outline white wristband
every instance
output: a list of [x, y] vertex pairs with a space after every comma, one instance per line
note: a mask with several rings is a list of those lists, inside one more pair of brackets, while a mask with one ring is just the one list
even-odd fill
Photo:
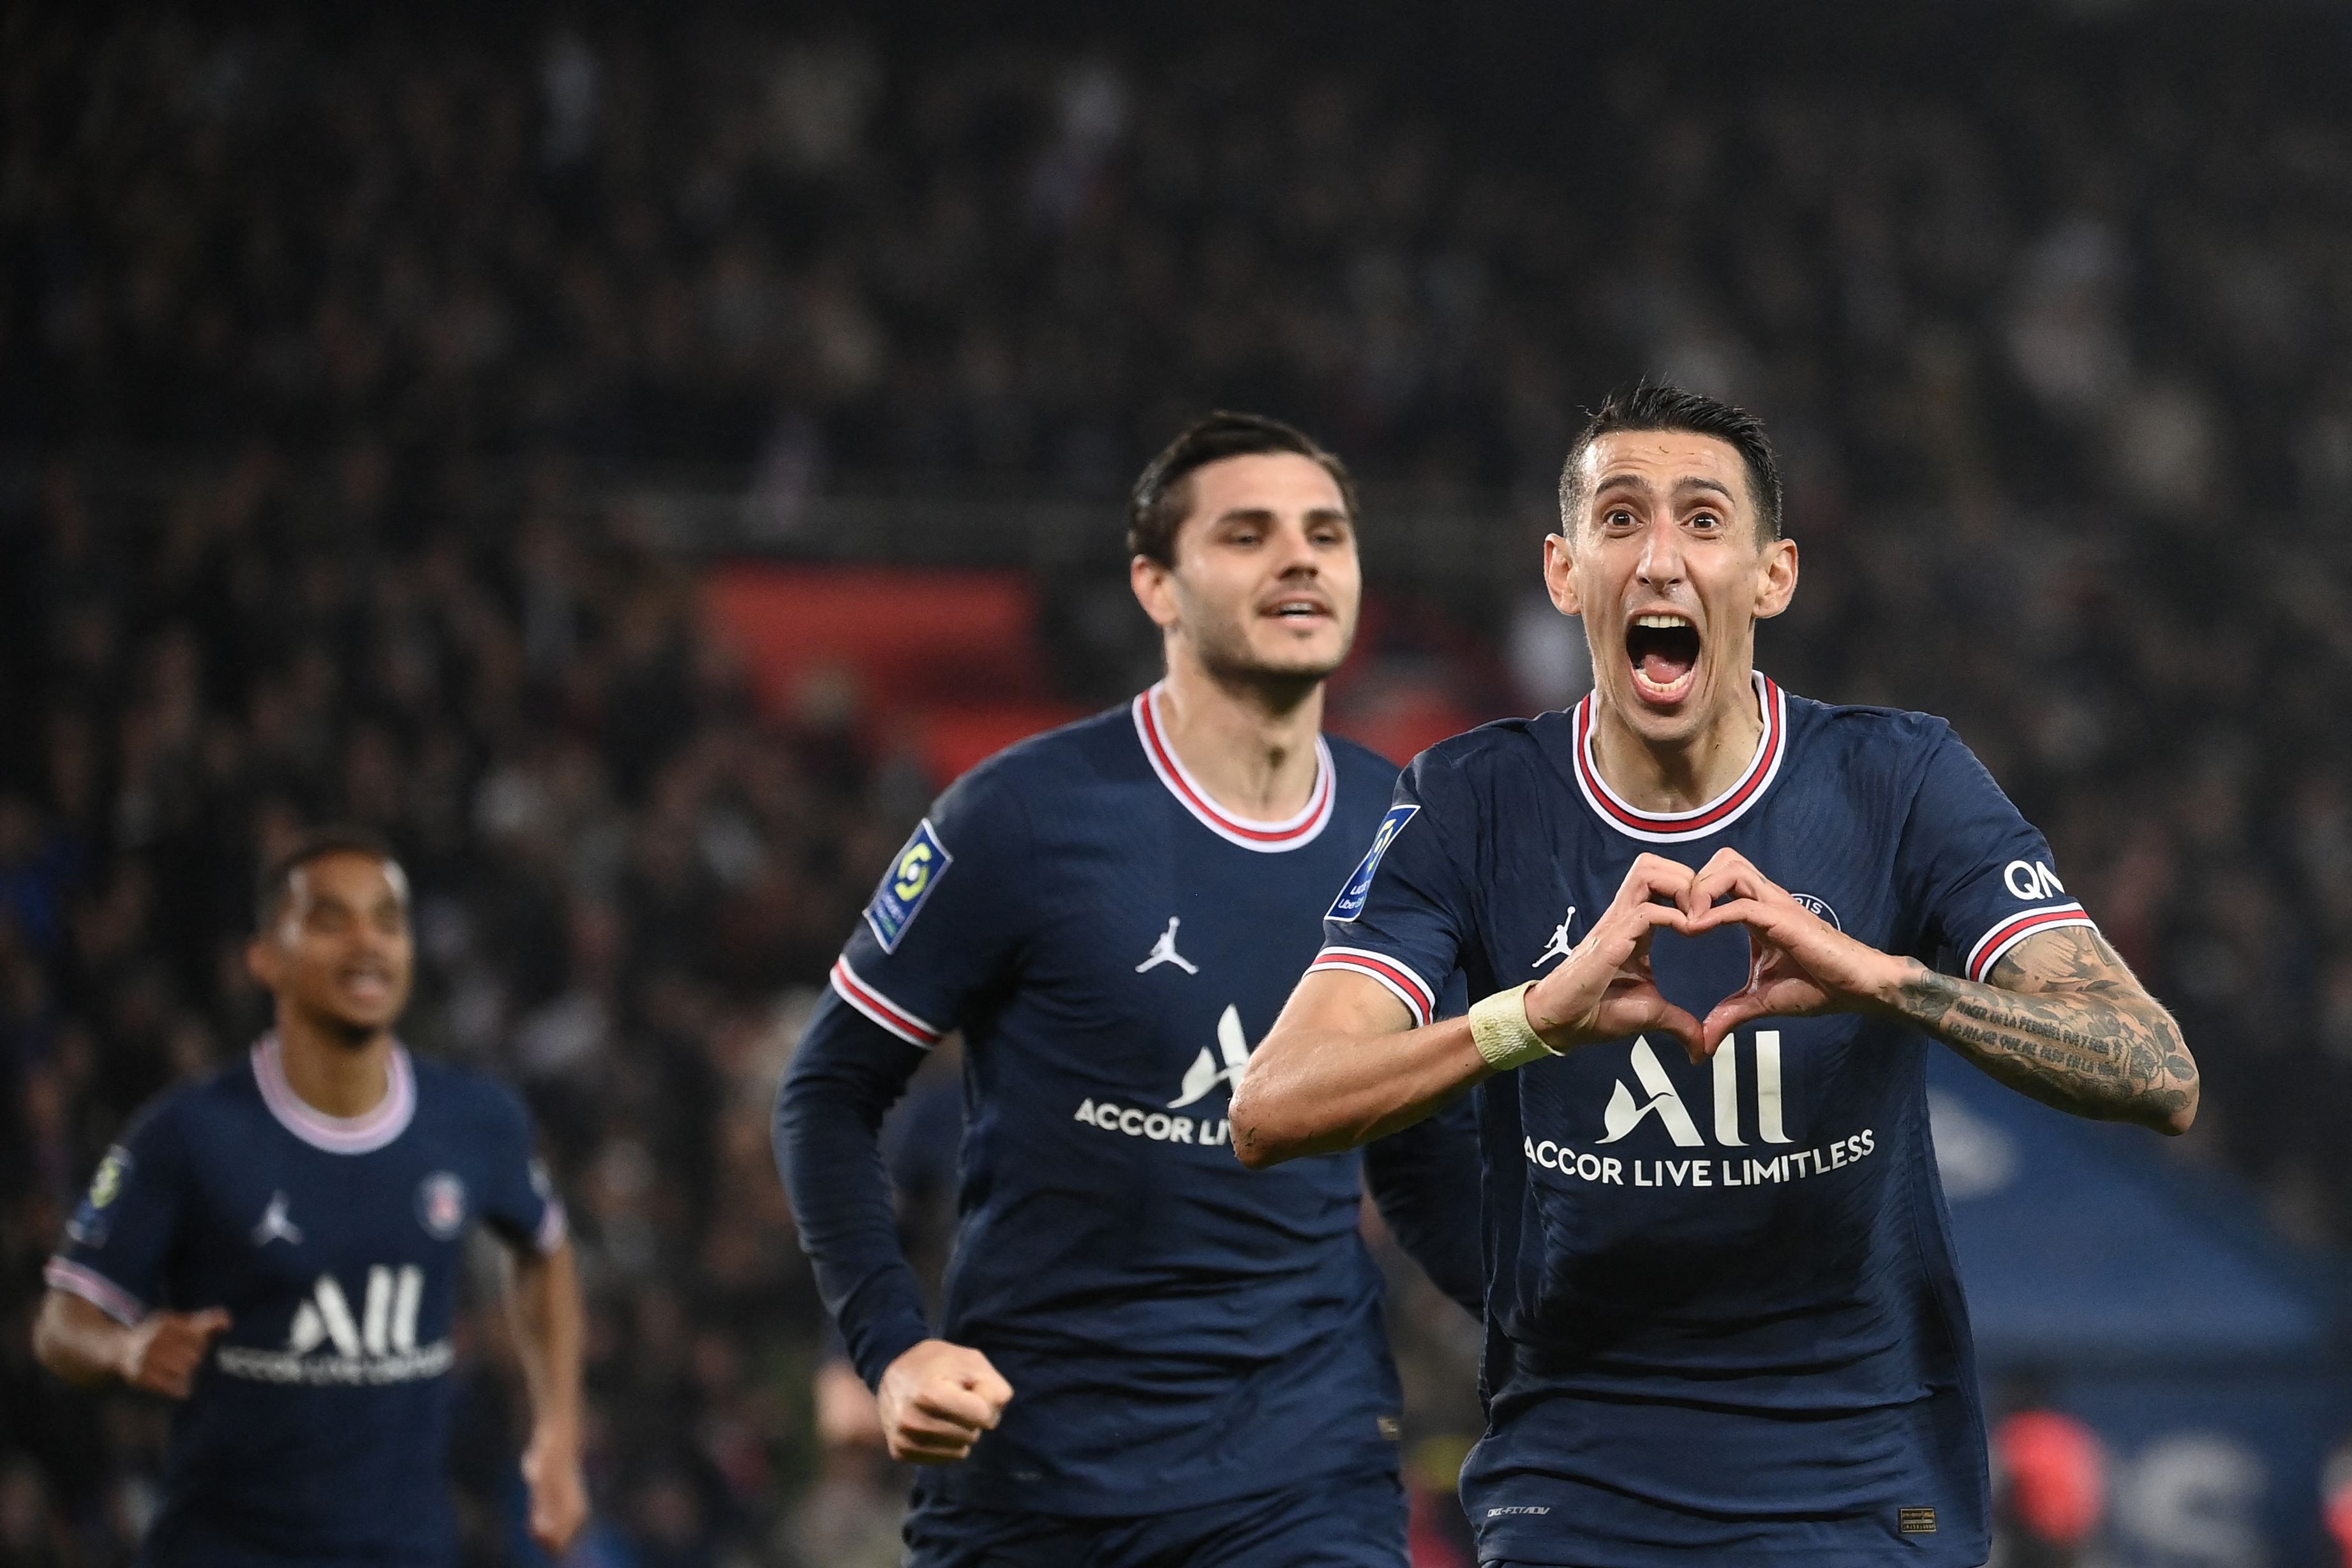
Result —
[[1543, 1041], [1528, 1022], [1524, 998], [1533, 981], [1486, 997], [1467, 1010], [1475, 1047], [1483, 1060], [1496, 1071], [1507, 1071], [1540, 1059], [1559, 1054]]

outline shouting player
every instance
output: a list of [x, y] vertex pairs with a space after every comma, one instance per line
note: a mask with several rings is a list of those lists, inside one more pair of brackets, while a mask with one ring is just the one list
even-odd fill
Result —
[[[1410, 767], [1372, 847], [1328, 915], [1327, 943], [1258, 1054], [1232, 1112], [1241, 1159], [1256, 1167], [1393, 1133], [1475, 1083], [1486, 1174], [1488, 1427], [1462, 1476], [1484, 1563], [1643, 1568], [1672, 1563], [1979, 1565], [1989, 1552], [1986, 1445], [1970, 1343], [1931, 1144], [1923, 1078], [1927, 1041], [1938, 1039], [2000, 1080], [2065, 1111], [2181, 1132], [2195, 1115], [2199, 1077], [2178, 1030], [2065, 893], [2048, 849], [1943, 721], [1910, 712], [1828, 706], [1790, 695], [1752, 668], [1755, 622], [1781, 612], [1797, 587], [1797, 547], [1780, 536], [1780, 480], [1760, 423], [1737, 408], [1648, 385], [1608, 401], [1574, 445], [1561, 479], [1562, 531], [1546, 540], [1547, 583], [1559, 608], [1583, 620], [1597, 685], [1572, 711], [1492, 725], [1433, 747]], [[1433, 989], [1459, 972], [1478, 1001], [1464, 1019], [1433, 1021]]]
[[567, 1544], [587, 1512], [579, 1459], [581, 1310], [563, 1211], [533, 1158], [528, 1116], [511, 1092], [470, 1073], [413, 1059], [392, 1033], [409, 995], [413, 956], [407, 883], [389, 851], [370, 834], [339, 831], [311, 834], [264, 873], [247, 967], [275, 998], [275, 1027], [239, 1064], [153, 1104], [103, 1162], [48, 1270], [34, 1344], [43, 1364], [78, 1384], [112, 1379], [178, 1400], [161, 1511], [142, 1552], [150, 1565], [349, 1562], [456, 1563], [457, 1545], [447, 1480], [452, 1334], [466, 1230], [478, 1217], [513, 1252], [511, 1312], [535, 1419], [524, 1461], [532, 1535], [551, 1551]]
[[[950, 788], [896, 859], [839, 962], [784, 1083], [777, 1110], [777, 1155], [822, 1290], [857, 1369], [876, 1390], [892, 1455], [925, 1466], [906, 1529], [909, 1563], [1292, 1568], [1402, 1563], [1404, 1512], [1395, 1455], [1399, 1389], [1384, 1340], [1377, 1272], [1358, 1235], [1360, 1166], [1352, 1155], [1305, 1161], [1267, 1179], [1233, 1161], [1226, 1113], [1232, 1088], [1320, 939], [1320, 915], [1386, 810], [1396, 770], [1371, 753], [1321, 735], [1322, 684], [1349, 651], [1360, 600], [1353, 490], [1340, 463], [1295, 430], [1265, 418], [1218, 413], [1187, 429], [1145, 469], [1130, 502], [1131, 586], [1163, 635], [1167, 678], [1129, 705], [1001, 752]], [[879, 1120], [936, 1040], [953, 1028], [967, 1040], [960, 1230], [936, 1336], [899, 1248], [876, 1144]], [[1450, 1293], [1476, 1310], [1476, 1149], [1466, 1122], [1373, 1145], [1365, 1171], [1398, 1236]]]

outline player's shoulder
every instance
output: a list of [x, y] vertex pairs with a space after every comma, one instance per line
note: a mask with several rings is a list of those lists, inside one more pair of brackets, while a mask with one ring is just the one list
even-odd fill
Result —
[[968, 821], [981, 821], [1025, 807], [1042, 797], [1080, 788], [1107, 777], [1123, 777], [1141, 768], [1132, 703], [1110, 708], [1022, 739], [988, 757], [960, 776], [942, 794], [935, 810]]
[[520, 1092], [504, 1080], [470, 1067], [422, 1057], [410, 1051], [408, 1059], [415, 1083], [417, 1119], [438, 1128], [457, 1130], [463, 1136], [480, 1139], [530, 1137], [530, 1114]]
[[1831, 704], [1784, 692], [1791, 758], [1844, 768], [1862, 767], [1874, 771], [1901, 770], [1921, 767], [1939, 749], [1957, 741], [1950, 722], [1933, 714], [1883, 706]]
[[263, 1103], [248, 1056], [242, 1052], [235, 1060], [156, 1093], [131, 1115], [115, 1143], [157, 1154], [166, 1149], [177, 1152], [226, 1138], [233, 1142], [243, 1139], [251, 1116]]
[[1496, 719], [1440, 741], [1417, 755], [1405, 770], [1418, 789], [1443, 789], [1456, 781], [1475, 786], [1504, 774], [1515, 774], [1541, 760], [1549, 729], [1562, 727], [1572, 728], [1572, 721], [1567, 713], [1549, 712], [1534, 716]]

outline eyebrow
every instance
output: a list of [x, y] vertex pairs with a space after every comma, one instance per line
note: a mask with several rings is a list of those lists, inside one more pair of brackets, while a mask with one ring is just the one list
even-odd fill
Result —
[[[1597, 497], [1613, 489], [1631, 489], [1648, 494], [1651, 488], [1646, 478], [1637, 474], [1622, 473], [1604, 476], [1595, 486], [1593, 494]], [[1736, 504], [1738, 498], [1729, 488], [1718, 481], [1701, 476], [1688, 476], [1677, 481], [1674, 488], [1677, 493], [1696, 489], [1713, 492]]]
[[[1258, 507], [1241, 507], [1229, 509], [1214, 518], [1213, 526], [1221, 526], [1235, 522], [1270, 524], [1277, 520], [1279, 514], [1272, 508]], [[1310, 523], [1337, 520], [1344, 523], [1351, 520], [1344, 507], [1318, 507], [1307, 511], [1305, 519]]]

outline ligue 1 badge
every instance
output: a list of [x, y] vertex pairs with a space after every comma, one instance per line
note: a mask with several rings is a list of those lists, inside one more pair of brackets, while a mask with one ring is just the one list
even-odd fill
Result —
[[436, 1239], [446, 1240], [453, 1238], [463, 1228], [466, 1219], [466, 1189], [461, 1178], [446, 1171], [427, 1176], [419, 1186], [417, 1197], [418, 1217], [426, 1232]]

